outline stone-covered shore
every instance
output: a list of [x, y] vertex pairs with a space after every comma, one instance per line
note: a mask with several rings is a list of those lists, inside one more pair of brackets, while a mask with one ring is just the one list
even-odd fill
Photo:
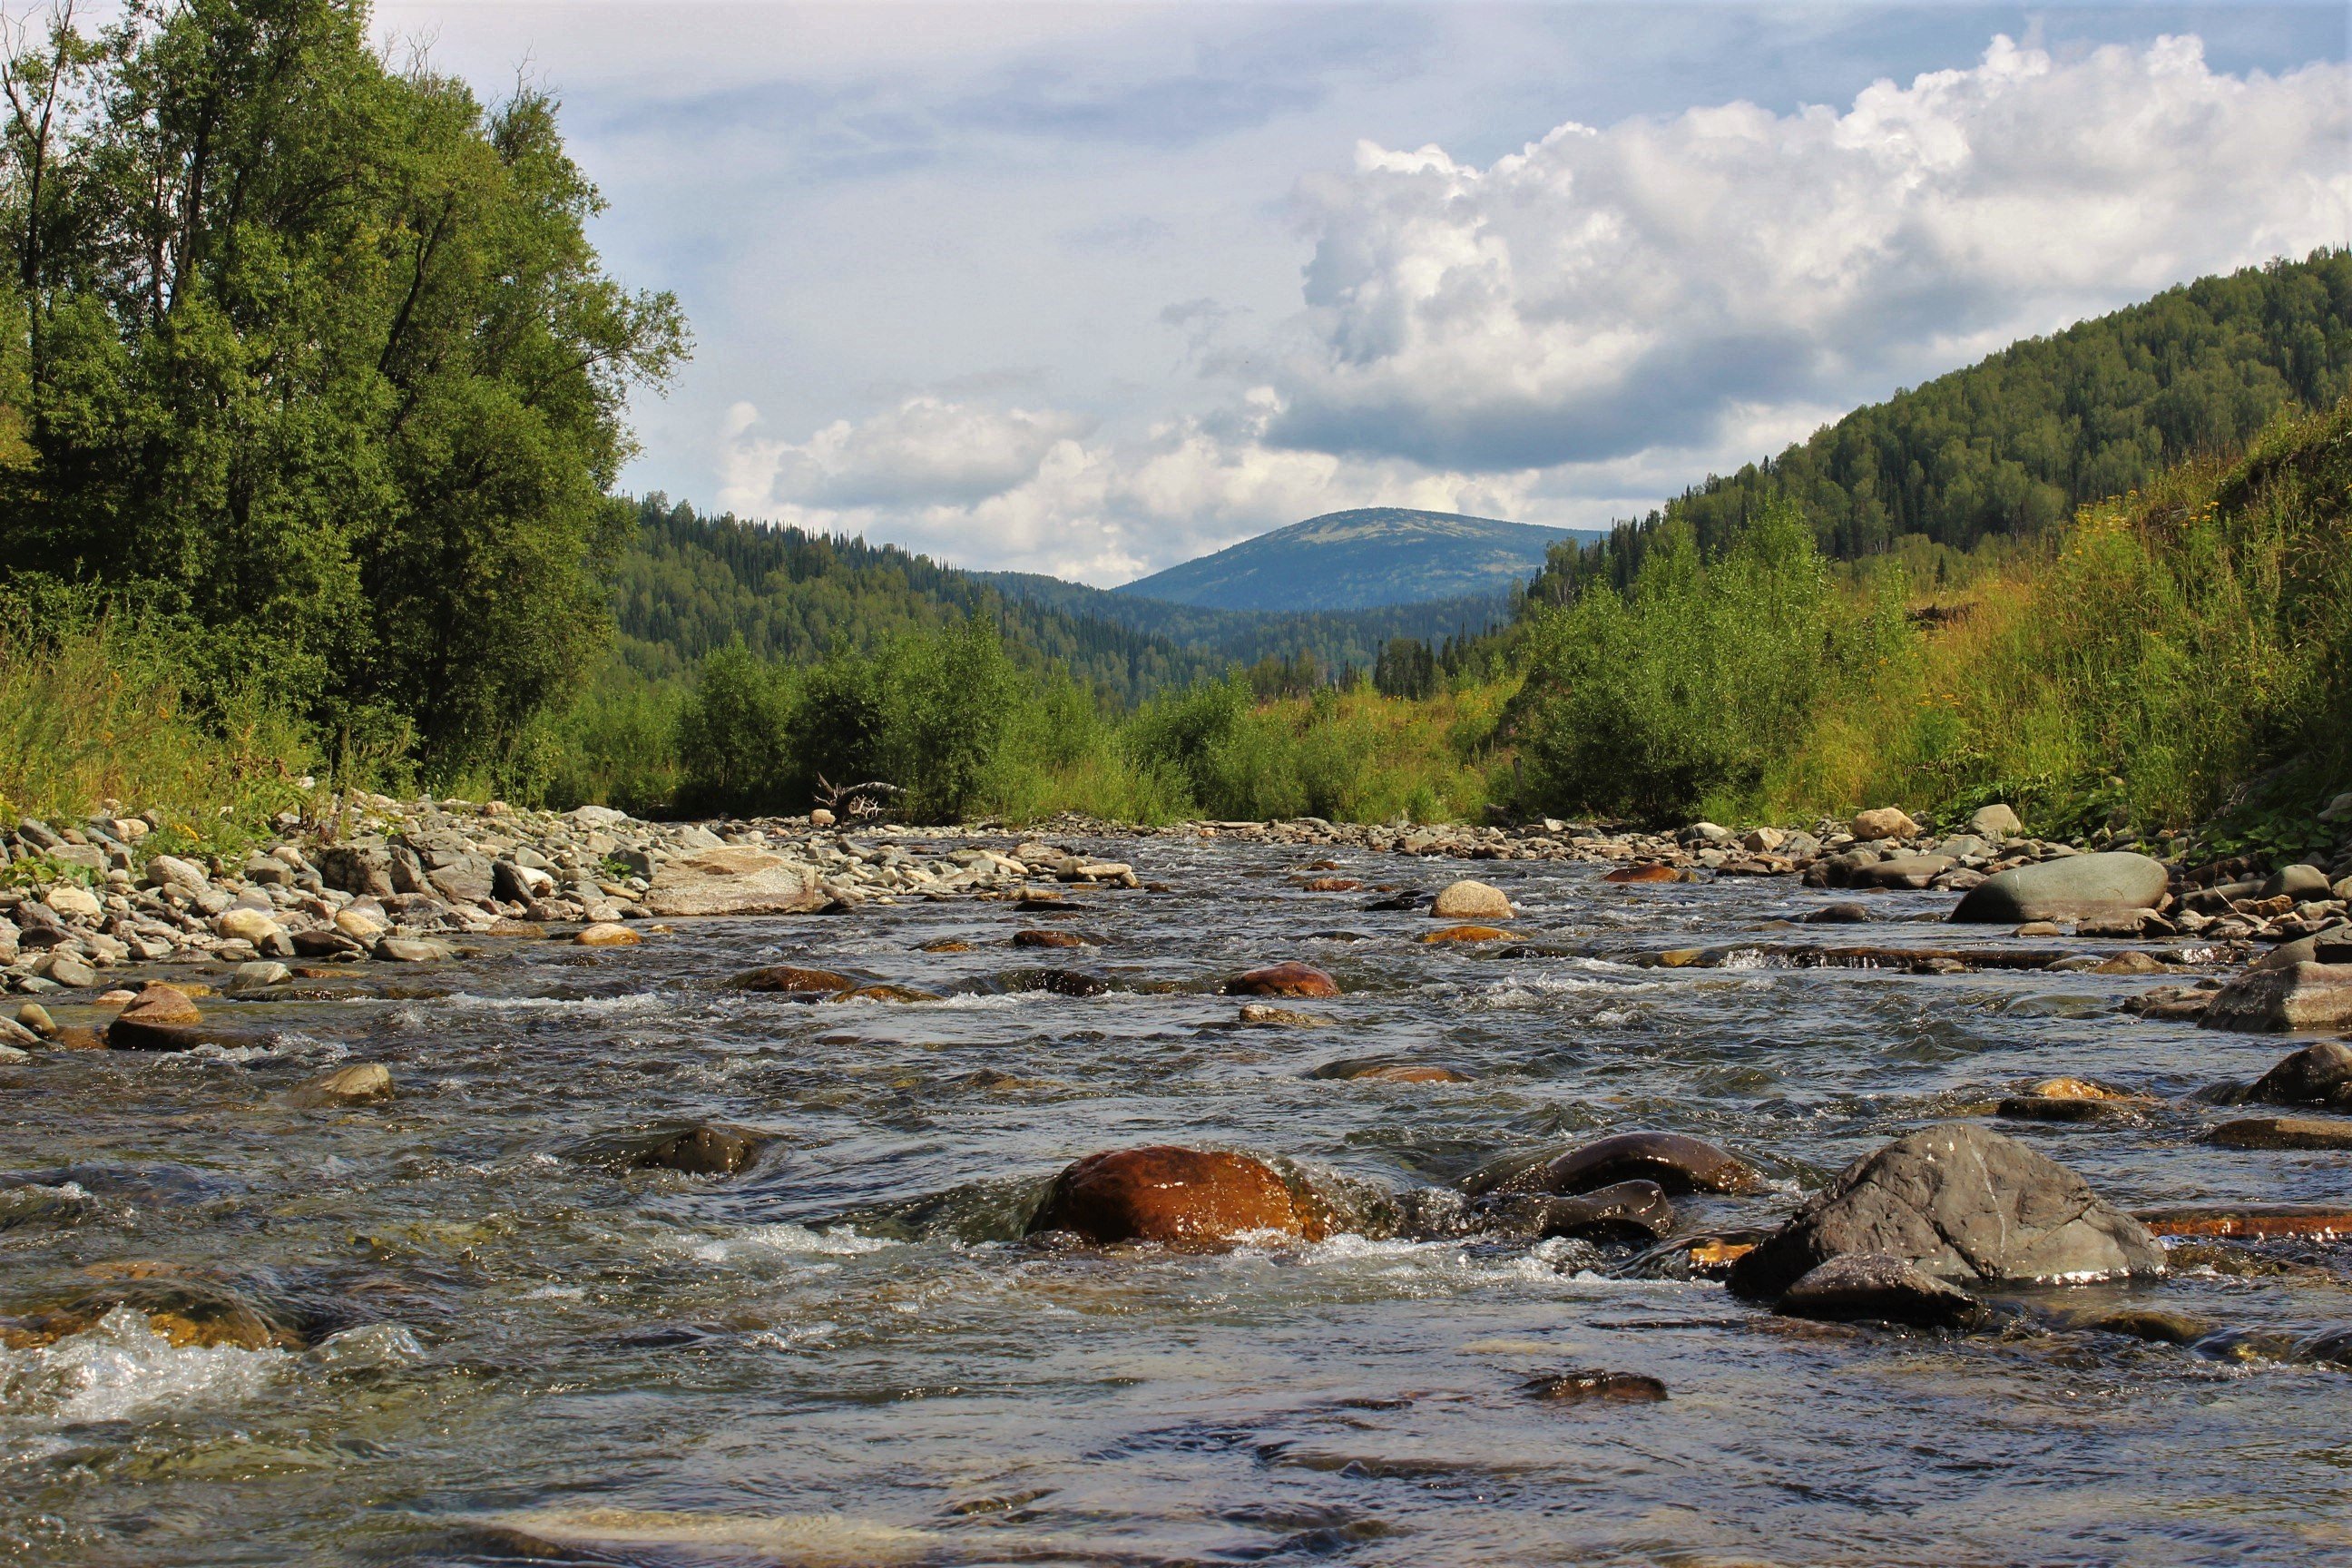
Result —
[[[1702, 822], [1671, 834], [1545, 819], [1515, 828], [1337, 824], [1313, 818], [1265, 823], [1194, 822], [1151, 829], [1066, 818], [1017, 831], [989, 824], [927, 827], [805, 817], [657, 824], [594, 805], [560, 814], [453, 801], [351, 797], [324, 823], [281, 816], [279, 842], [236, 860], [155, 853], [152, 817], [103, 814], [75, 823], [19, 822], [0, 838], [0, 989], [23, 994], [106, 989], [109, 970], [190, 962], [237, 966], [246, 984], [268, 985], [302, 960], [417, 962], [448, 956], [452, 942], [509, 929], [625, 942], [635, 923], [705, 915], [809, 912], [913, 899], [1018, 899], [1048, 884], [1141, 886], [1136, 868], [1055, 847], [1055, 839], [1235, 840], [1475, 861], [1561, 860], [1607, 864], [1613, 880], [1702, 882], [1727, 877], [1783, 877], [1863, 895], [1904, 888], [1969, 893], [2006, 874], [2068, 860], [2147, 863], [2146, 893], [2083, 906], [2063, 934], [2224, 943], [2317, 943], [2345, 934], [2352, 890], [2352, 795], [2327, 813], [2347, 830], [2327, 865], [2264, 866], [2244, 857], [2200, 860], [2194, 837], [2073, 843], [2029, 837], [2006, 806], [1992, 806], [1942, 834], [1890, 807], [1801, 828], [1730, 829]], [[2027, 934], [2062, 935], [2060, 921], [2019, 922]], [[1330, 878], [1315, 890], [1355, 892], [1348, 879]]]

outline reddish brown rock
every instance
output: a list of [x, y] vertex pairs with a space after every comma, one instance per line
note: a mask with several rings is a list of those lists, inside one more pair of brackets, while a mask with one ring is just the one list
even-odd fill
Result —
[[864, 982], [837, 973], [789, 965], [775, 965], [737, 974], [727, 983], [733, 989], [808, 994], [839, 994], [856, 990]]
[[1329, 974], [1305, 963], [1293, 961], [1250, 970], [1228, 982], [1223, 989], [1230, 994], [1319, 998], [1334, 997], [1341, 994], [1339, 986]]
[[1457, 925], [1425, 933], [1419, 941], [1426, 944], [1456, 943], [1474, 943], [1513, 939], [1513, 933], [1495, 927], [1477, 925]]
[[2352, 1235], [2352, 1205], [2316, 1204], [2251, 1204], [2222, 1205], [2175, 1205], [2135, 1211], [2134, 1217], [2152, 1234], [2161, 1237], [2330, 1237]]
[[1321, 1066], [1309, 1074], [1311, 1078], [1349, 1081], [1374, 1081], [1405, 1083], [1456, 1083], [1472, 1081], [1467, 1076], [1446, 1067], [1432, 1064], [1366, 1058], [1339, 1060]]
[[1675, 868], [1659, 863], [1644, 863], [1620, 868], [1606, 874], [1602, 881], [1616, 884], [1669, 883], [1680, 880], [1681, 874]]
[[1057, 930], [1024, 930], [1014, 933], [1012, 942], [1013, 945], [1034, 948], [1079, 948], [1088, 945], [1085, 938], [1076, 932]]
[[1325, 1235], [1323, 1215], [1299, 1204], [1274, 1169], [1246, 1154], [1155, 1146], [1094, 1154], [1063, 1170], [1029, 1228], [1031, 1232], [1066, 1231], [1098, 1244], [1151, 1242], [1180, 1247], [1213, 1247], [1261, 1231], [1310, 1240]]
[[1339, 877], [1319, 877], [1306, 880], [1299, 884], [1302, 890], [1321, 893], [1359, 891], [1364, 885], [1360, 879]]

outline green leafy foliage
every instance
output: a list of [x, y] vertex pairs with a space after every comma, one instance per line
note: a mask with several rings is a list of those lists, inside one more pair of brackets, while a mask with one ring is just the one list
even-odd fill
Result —
[[1759, 786], [1779, 750], [1804, 727], [1815, 705], [1836, 686], [1866, 678], [1879, 648], [1881, 618], [1857, 611], [1834, 595], [1811, 535], [1792, 506], [1769, 507], [1734, 532], [1717, 553], [1703, 552], [1692, 529], [1677, 521], [1661, 531], [1625, 595], [1603, 584], [1535, 622], [1528, 646], [1528, 675], [1514, 716], [1531, 805], [1557, 810], [1596, 810], [1656, 818], [1686, 818], [1710, 799], [1737, 798]]
[[437, 773], [499, 760], [600, 656], [608, 626], [602, 576], [624, 534], [604, 496], [629, 449], [623, 408], [631, 386], [661, 381], [685, 349], [684, 327], [668, 296], [628, 293], [602, 273], [585, 231], [600, 200], [561, 145], [552, 101], [530, 90], [487, 109], [455, 77], [390, 69], [367, 42], [367, 6], [331, 0], [133, 0], [95, 37], [58, 26], [41, 46], [9, 62], [0, 237], [7, 262], [0, 388], [26, 435], [17, 461], [0, 460], [0, 576], [141, 589], [142, 604], [214, 630], [308, 722], [363, 753], [396, 735]]

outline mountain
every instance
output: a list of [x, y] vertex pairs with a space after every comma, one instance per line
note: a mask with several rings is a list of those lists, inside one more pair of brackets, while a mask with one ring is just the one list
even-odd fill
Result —
[[1392, 508], [1371, 508], [1329, 513], [1293, 524], [1118, 587], [1117, 594], [1206, 608], [1258, 611], [1343, 611], [1505, 594], [1542, 567], [1551, 546], [1565, 540], [1597, 538], [1601, 535], [1455, 514]]

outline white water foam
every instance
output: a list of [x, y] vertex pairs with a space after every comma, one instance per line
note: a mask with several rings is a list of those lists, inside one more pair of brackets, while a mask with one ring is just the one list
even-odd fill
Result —
[[690, 1247], [690, 1254], [699, 1261], [719, 1263], [748, 1255], [765, 1253], [791, 1256], [843, 1257], [861, 1255], [903, 1245], [886, 1238], [864, 1237], [849, 1226], [817, 1230], [788, 1222], [751, 1226], [730, 1237], [709, 1239]]
[[172, 1346], [140, 1312], [119, 1306], [90, 1329], [33, 1350], [0, 1352], [0, 1408], [12, 1419], [31, 1416], [42, 1426], [121, 1420], [167, 1414], [194, 1405], [232, 1403], [255, 1396], [284, 1372], [293, 1358], [285, 1351]]
[[667, 1000], [657, 992], [648, 991], [605, 997], [578, 998], [483, 996], [460, 991], [435, 1000], [434, 1007], [458, 1011], [486, 1013], [520, 1013], [558, 1012], [595, 1016], [628, 1016], [677, 1006], [674, 999]]

